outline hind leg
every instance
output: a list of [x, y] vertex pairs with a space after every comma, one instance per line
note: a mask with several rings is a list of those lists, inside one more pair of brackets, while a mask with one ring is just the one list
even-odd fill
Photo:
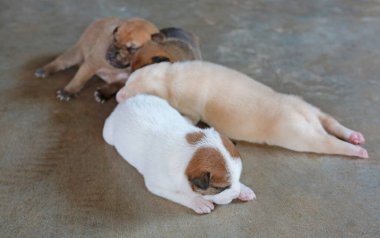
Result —
[[94, 75], [96, 70], [90, 65], [86, 63], [82, 64], [78, 71], [72, 80], [62, 89], [57, 92], [57, 98], [61, 100], [62, 101], [68, 101], [73, 97], [82, 89], [86, 82], [90, 80], [93, 75]]
[[337, 137], [356, 145], [362, 144], [366, 141], [365, 140], [364, 136], [359, 132], [354, 131], [342, 125], [336, 120], [332, 117], [327, 115], [322, 115], [321, 117], [320, 115], [320, 120], [323, 126], [326, 130], [329, 133]]
[[48, 64], [40, 68], [35, 71], [35, 76], [37, 77], [44, 78], [48, 76], [50, 74], [55, 72], [60, 71], [75, 65], [80, 64], [83, 60], [82, 55], [78, 47], [74, 46], [66, 51], [64, 53]]
[[284, 125], [284, 129], [278, 130], [276, 135], [274, 135], [268, 143], [269, 144], [280, 146], [286, 148], [297, 151], [304, 152], [311, 152], [325, 154], [332, 154], [341, 155], [354, 156], [362, 158], [368, 158], [368, 154], [366, 150], [360, 146], [351, 144], [326, 133], [319, 131], [307, 123], [299, 123], [293, 126], [289, 125]]

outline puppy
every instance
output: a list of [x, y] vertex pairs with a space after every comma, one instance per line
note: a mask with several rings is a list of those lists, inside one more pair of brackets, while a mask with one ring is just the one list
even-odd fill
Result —
[[[194, 34], [183, 29], [171, 27], [172, 28], [167, 28], [161, 29], [159, 33], [156, 33], [151, 36], [151, 40], [145, 44], [134, 53], [131, 60], [131, 72], [148, 65], [165, 61], [172, 62], [194, 60], [200, 60], [202, 59], [200, 47], [199, 38]], [[99, 102], [104, 102], [111, 98], [116, 94], [118, 90], [124, 86], [125, 81], [117, 81], [110, 84], [107, 84], [99, 88], [95, 93], [95, 99]]]
[[214, 207], [213, 202], [217, 204], [227, 204], [236, 198], [245, 201], [254, 199], [255, 195], [251, 189], [239, 182], [242, 166], [241, 159], [238, 152], [230, 140], [226, 137], [221, 135], [213, 129], [200, 129], [194, 126], [182, 116], [164, 100], [155, 96], [143, 95], [138, 95], [118, 105], [106, 120], [103, 131], [103, 136], [106, 142], [114, 146], [121, 156], [139, 171], [143, 175], [146, 187], [152, 193], [192, 209], [199, 214], [211, 212]]
[[369, 153], [358, 144], [363, 144], [365, 140], [362, 134], [345, 127], [330, 116], [322, 112], [317, 108], [307, 103], [296, 96], [281, 94], [243, 74], [219, 65], [206, 62], [193, 61], [170, 64], [165, 62], [140, 69], [131, 75], [125, 87], [118, 92], [117, 97], [119, 103], [138, 93], [152, 94], [166, 99], [172, 106], [188, 117], [195, 123], [201, 120], [212, 126], [217, 130], [232, 139], [279, 146], [297, 151], [330, 154], [337, 154], [367, 158]]
[[75, 46], [69, 49], [50, 63], [41, 68], [36, 70], [35, 76], [43, 78], [53, 73], [70, 67], [76, 65], [80, 65], [79, 70], [71, 81], [62, 89], [57, 92], [57, 99], [68, 101], [80, 91], [88, 80], [93, 76], [97, 75], [108, 83], [121, 80], [125, 81], [128, 77], [128, 71], [130, 67], [130, 52], [140, 47], [149, 40], [152, 34], [159, 31], [152, 23], [142, 19], [132, 19], [128, 20], [111, 17], [98, 20], [94, 22], [87, 28], [79, 39]]

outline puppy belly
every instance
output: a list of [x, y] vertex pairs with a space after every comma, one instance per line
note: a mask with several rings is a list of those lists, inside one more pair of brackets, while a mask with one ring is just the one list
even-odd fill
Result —
[[121, 72], [117, 70], [114, 70], [106, 68], [102, 68], [98, 70], [97, 69], [96, 75], [98, 76], [108, 83], [111, 83], [120, 80], [127, 80], [129, 75], [127, 72]]

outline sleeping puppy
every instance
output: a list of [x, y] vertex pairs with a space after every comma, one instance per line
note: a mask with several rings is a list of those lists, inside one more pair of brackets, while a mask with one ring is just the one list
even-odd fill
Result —
[[[145, 44], [134, 53], [131, 60], [131, 73], [144, 66], [165, 61], [171, 62], [195, 60], [201, 60], [202, 58], [200, 48], [199, 38], [194, 34], [183, 29], [171, 27], [172, 28], [167, 28], [161, 29], [159, 33], [156, 33], [151, 36], [151, 40]], [[99, 88], [94, 94], [96, 101], [103, 103], [114, 96], [120, 88], [122, 88], [125, 84], [125, 79], [120, 81], [116, 81], [110, 84], [107, 84]]]
[[94, 22], [87, 28], [79, 39], [75, 46], [69, 49], [53, 61], [41, 68], [36, 70], [35, 76], [43, 78], [53, 73], [70, 67], [76, 65], [80, 65], [79, 70], [71, 81], [62, 89], [57, 92], [57, 99], [68, 101], [80, 91], [88, 80], [93, 76], [97, 75], [108, 83], [119, 80], [126, 80], [128, 77], [128, 71], [130, 68], [130, 62], [131, 52], [140, 47], [146, 42], [150, 40], [151, 34], [158, 32], [158, 29], [151, 23], [142, 19], [132, 19], [128, 20], [111, 17], [103, 18]]
[[199, 214], [210, 213], [214, 207], [213, 202], [217, 204], [227, 204], [236, 198], [246, 201], [254, 199], [255, 195], [251, 189], [239, 182], [242, 166], [240, 155], [230, 140], [213, 129], [200, 129], [194, 126], [182, 116], [164, 100], [155, 96], [143, 95], [138, 95], [118, 105], [106, 120], [103, 131], [103, 136], [106, 142], [114, 146], [121, 156], [139, 171], [143, 175], [146, 187], [154, 194], [185, 206], [192, 209]]
[[367, 158], [369, 153], [359, 145], [365, 142], [363, 135], [345, 127], [328, 115], [297, 97], [292, 95], [281, 94], [243, 74], [231, 69], [213, 63], [194, 61], [170, 64], [165, 62], [140, 69], [131, 75], [125, 87], [118, 92], [116, 101], [121, 102], [139, 93], [151, 94], [164, 98], [175, 108], [184, 115], [188, 117], [195, 123], [202, 120], [231, 139], [279, 146], [297, 151], [331, 154], [337, 154]]

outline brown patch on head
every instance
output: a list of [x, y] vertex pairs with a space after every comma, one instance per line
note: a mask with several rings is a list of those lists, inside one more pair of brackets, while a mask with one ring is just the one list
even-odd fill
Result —
[[231, 184], [228, 171], [226, 165], [225, 161], [222, 154], [217, 150], [213, 148], [209, 147], [203, 147], [196, 150], [187, 167], [185, 173], [188, 179], [193, 190], [204, 195], [207, 194], [216, 194], [228, 188]]
[[186, 139], [188, 143], [194, 145], [198, 143], [200, 141], [205, 137], [205, 134], [201, 131], [197, 132], [189, 133], [186, 135]]
[[165, 49], [155, 42], [151, 41], [149, 41], [134, 54], [131, 61], [131, 68], [132, 66], [131, 72], [133, 72], [136, 70], [145, 66], [164, 61], [167, 61], [172, 62], [172, 57]]
[[228, 151], [232, 158], [237, 159], [241, 158], [240, 157], [240, 154], [233, 143], [232, 142], [229, 138], [223, 135], [221, 135], [221, 139], [227, 151]]

